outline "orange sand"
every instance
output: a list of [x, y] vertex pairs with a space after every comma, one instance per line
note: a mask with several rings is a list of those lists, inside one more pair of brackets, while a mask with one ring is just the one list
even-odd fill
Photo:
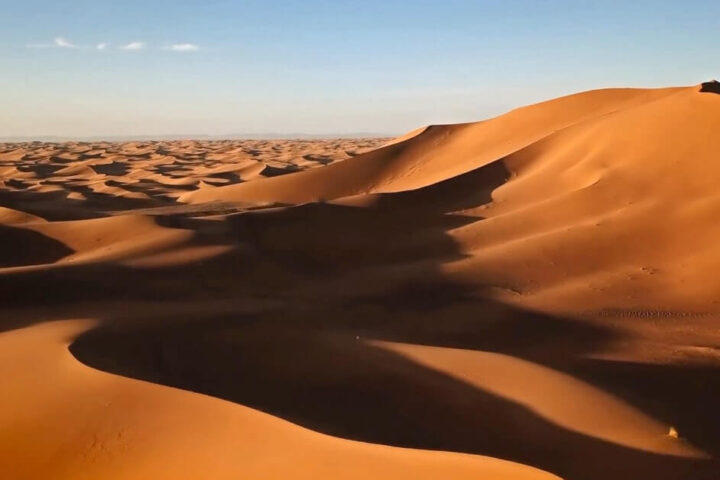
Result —
[[9, 479], [353, 478], [612, 479], [710, 480], [720, 471], [720, 325], [718, 292], [720, 184], [720, 96], [697, 86], [661, 89], [611, 89], [586, 92], [525, 107], [483, 122], [422, 128], [394, 140], [266, 141], [0, 144], [0, 387], [0, 474]]

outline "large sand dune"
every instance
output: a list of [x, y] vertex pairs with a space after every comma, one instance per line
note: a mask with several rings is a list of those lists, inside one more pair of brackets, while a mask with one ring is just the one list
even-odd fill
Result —
[[0, 145], [0, 306], [0, 387], [0, 472], [9, 479], [160, 478], [440, 478], [609, 480], [614, 479], [714, 480], [720, 471], [720, 283], [717, 279], [720, 201], [720, 95], [706, 85], [679, 88], [595, 90], [528, 106], [479, 123], [425, 127], [395, 140], [271, 141], [27, 144]]

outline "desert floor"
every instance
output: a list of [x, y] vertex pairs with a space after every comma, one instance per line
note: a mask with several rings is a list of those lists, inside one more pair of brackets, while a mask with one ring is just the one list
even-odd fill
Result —
[[0, 144], [0, 476], [5, 479], [425, 479], [712, 480], [720, 474], [720, 193], [720, 96], [706, 85], [659, 89], [608, 89], [581, 93], [522, 108], [483, 122], [422, 128], [398, 139], [281, 140]]

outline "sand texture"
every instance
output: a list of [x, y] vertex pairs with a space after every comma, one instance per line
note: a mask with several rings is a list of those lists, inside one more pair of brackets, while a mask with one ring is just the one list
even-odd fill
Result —
[[477, 123], [426, 126], [397, 139], [190, 141], [0, 144], [0, 477], [14, 480], [137, 479], [420, 479], [715, 480], [720, 474], [720, 189], [720, 94], [701, 85], [675, 88], [594, 90], [528, 106]]

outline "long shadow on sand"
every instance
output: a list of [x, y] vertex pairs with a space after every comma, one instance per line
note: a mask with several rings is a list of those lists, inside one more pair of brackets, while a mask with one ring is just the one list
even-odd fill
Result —
[[[719, 465], [708, 462], [653, 454], [619, 446], [567, 430], [543, 419], [529, 409], [364, 342], [364, 336], [433, 344], [453, 344], [518, 354], [554, 348], [553, 355], [571, 359], [609, 338], [606, 331], [583, 327], [566, 320], [520, 311], [487, 301], [465, 302], [465, 314], [473, 313], [474, 321], [439, 308], [435, 313], [445, 321], [433, 331], [426, 326], [422, 335], [408, 323], [405, 329], [394, 326], [392, 335], [359, 320], [373, 308], [367, 304], [321, 309], [297, 307], [260, 315], [164, 322], [157, 326], [130, 327], [120, 321], [84, 334], [73, 343], [70, 350], [80, 360], [98, 369], [219, 397], [276, 415], [317, 431], [357, 440], [409, 447], [464, 452], [495, 456], [537, 466], [568, 479], [709, 478]], [[376, 311], [371, 323], [393, 323], [393, 311], [378, 315]], [[354, 312], [348, 320], [347, 309]]]

